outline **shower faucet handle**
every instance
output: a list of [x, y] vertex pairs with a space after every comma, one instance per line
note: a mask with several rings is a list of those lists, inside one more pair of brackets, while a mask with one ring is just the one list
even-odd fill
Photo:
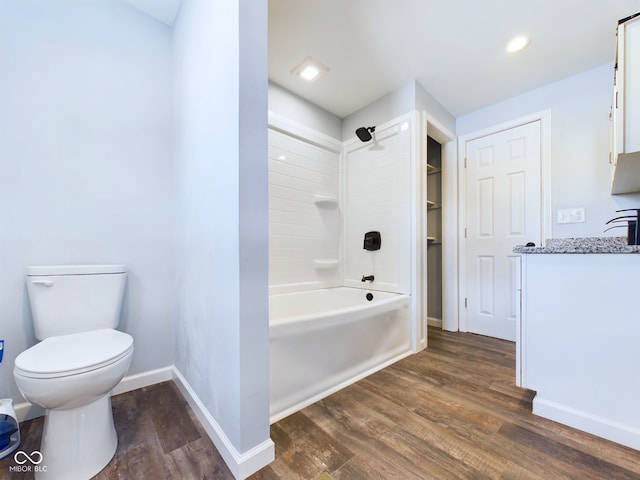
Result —
[[375, 277], [373, 276], [375, 275], [371, 275], [365, 276], [363, 274], [361, 281], [362, 282], [367, 282], [365, 281], [373, 282]]

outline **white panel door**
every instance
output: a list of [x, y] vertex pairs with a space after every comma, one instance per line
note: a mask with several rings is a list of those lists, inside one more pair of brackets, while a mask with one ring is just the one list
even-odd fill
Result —
[[539, 246], [541, 233], [541, 214], [540, 179], [541, 162], [540, 135], [540, 120], [466, 142], [467, 174], [466, 210], [467, 214], [466, 251], [466, 299], [467, 331], [513, 341], [516, 335], [516, 323], [520, 314], [520, 256], [513, 253], [513, 246], [534, 242]]

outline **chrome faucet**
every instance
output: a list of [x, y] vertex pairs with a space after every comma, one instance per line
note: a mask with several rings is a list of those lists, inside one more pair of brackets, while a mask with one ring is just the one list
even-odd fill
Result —
[[366, 276], [363, 275], [361, 281], [361, 282], [370, 281], [368, 282], [373, 282], [374, 280], [374, 275], [370, 275]]

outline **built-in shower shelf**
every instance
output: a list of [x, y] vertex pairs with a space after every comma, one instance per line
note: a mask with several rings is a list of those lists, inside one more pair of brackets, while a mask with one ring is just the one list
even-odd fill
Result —
[[313, 261], [316, 269], [334, 269], [338, 267], [339, 263], [340, 262], [336, 259], [329, 259], [325, 260], [315, 260]]
[[337, 206], [338, 202], [336, 197], [324, 195], [314, 194], [313, 197], [313, 203], [321, 207], [333, 207]]

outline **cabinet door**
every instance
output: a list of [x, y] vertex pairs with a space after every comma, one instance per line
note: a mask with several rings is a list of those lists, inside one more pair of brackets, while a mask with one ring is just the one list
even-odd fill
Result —
[[622, 67], [619, 68], [620, 75], [624, 77], [622, 80], [623, 87], [622, 118], [624, 123], [623, 140], [624, 148], [623, 153], [630, 153], [640, 151], [640, 30], [640, 17], [637, 17], [624, 24], [622, 39], [624, 43], [624, 54]]
[[611, 116], [613, 137], [611, 142], [612, 184], [611, 193], [616, 194], [640, 192], [640, 15], [620, 24], [618, 28], [618, 37]]
[[640, 151], [640, 136], [639, 132], [640, 126], [640, 16], [633, 19], [619, 25], [617, 35], [618, 39], [616, 55], [616, 65], [614, 77], [614, 84], [612, 116], [614, 136], [612, 154], [615, 165], [618, 154]]

